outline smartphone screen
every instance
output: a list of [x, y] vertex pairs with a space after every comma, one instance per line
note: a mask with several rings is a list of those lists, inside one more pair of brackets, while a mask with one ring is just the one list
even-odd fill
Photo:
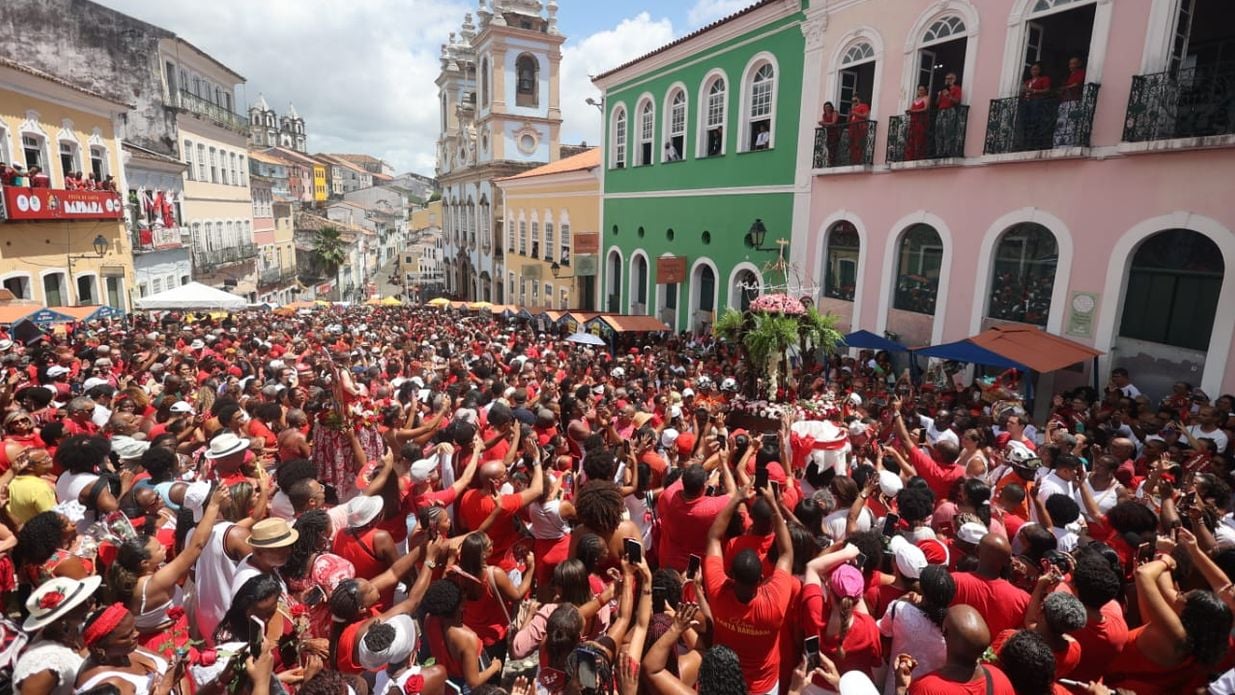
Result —
[[779, 481], [768, 481], [771, 486], [774, 497], [779, 498], [781, 497], [781, 487]]
[[624, 547], [628, 561], [632, 564], [639, 564], [642, 560], [642, 546], [637, 540], [627, 537], [624, 541]]
[[897, 525], [900, 519], [899, 515], [893, 512], [889, 512], [885, 518], [882, 533], [884, 537], [890, 538], [895, 534]]
[[918, 445], [925, 445], [926, 443], [927, 434], [924, 426], [919, 429], [918, 438]]
[[261, 654], [262, 647], [265, 636], [265, 622], [256, 617], [250, 616], [248, 640], [248, 646], [250, 654], [255, 658]]
[[706, 489], [706, 495], [710, 497], [716, 495], [717, 489], [715, 485], [708, 485]]
[[1139, 545], [1137, 551], [1136, 560], [1138, 565], [1150, 562], [1154, 556], [1154, 544], [1146, 542]]
[[762, 490], [768, 486], [768, 474], [766, 465], [757, 466], [754, 484], [756, 489]]
[[855, 567], [856, 567], [860, 570], [864, 570], [866, 564], [867, 556], [863, 553], [859, 552], [853, 562]]
[[688, 565], [686, 575], [688, 579], [693, 579], [698, 576], [701, 566], [701, 557], [692, 553], [689, 557]]

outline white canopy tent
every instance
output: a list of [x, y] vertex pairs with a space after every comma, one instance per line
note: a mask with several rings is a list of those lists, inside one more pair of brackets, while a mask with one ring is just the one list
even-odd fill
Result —
[[166, 291], [136, 300], [135, 304], [139, 310], [178, 310], [193, 309], [208, 310], [231, 309], [243, 309], [249, 304], [245, 298], [196, 282], [191, 282]]

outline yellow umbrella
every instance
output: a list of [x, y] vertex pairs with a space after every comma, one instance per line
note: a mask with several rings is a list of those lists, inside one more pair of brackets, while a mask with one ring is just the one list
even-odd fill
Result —
[[382, 301], [376, 297], [371, 297], [364, 302], [365, 305], [374, 306], [379, 305]]
[[331, 302], [324, 300], [316, 300], [315, 299], [314, 304], [320, 306], [331, 306]]
[[397, 306], [402, 305], [402, 301], [394, 297], [388, 296], [380, 300], [380, 304], [390, 306]]
[[450, 304], [450, 300], [444, 297], [438, 297], [428, 301], [427, 304], [431, 306], [438, 307], [444, 307]]
[[491, 303], [483, 301], [476, 302], [472, 302], [467, 305], [468, 310], [486, 310], [490, 309], [493, 305]]

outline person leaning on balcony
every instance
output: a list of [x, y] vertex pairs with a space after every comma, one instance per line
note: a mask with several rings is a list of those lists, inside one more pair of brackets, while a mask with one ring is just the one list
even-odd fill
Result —
[[30, 167], [28, 180], [31, 188], [50, 188], [50, 177], [38, 166]]
[[839, 130], [836, 126], [838, 125], [840, 117], [832, 102], [828, 101], [823, 106], [822, 114], [818, 123], [819, 126], [826, 129], [825, 133], [827, 153], [827, 162], [835, 158], [840, 135]]
[[1037, 99], [1045, 97], [1050, 93], [1052, 86], [1051, 77], [1042, 74], [1041, 63], [1035, 63], [1030, 66], [1028, 79], [1023, 83], [1022, 96], [1029, 99]]
[[1068, 62], [1069, 74], [1059, 91], [1059, 97], [1060, 101], [1057, 113], [1053, 144], [1058, 147], [1076, 144], [1076, 134], [1075, 119], [1080, 116], [1078, 100], [1080, 99], [1085, 81], [1085, 71], [1080, 57], [1073, 57]]
[[849, 149], [850, 153], [849, 164], [865, 164], [866, 141], [869, 130], [869, 121], [871, 110], [869, 105], [864, 103], [859, 95], [854, 94], [848, 120], [849, 124]]
[[939, 110], [945, 110], [961, 104], [962, 100], [962, 88], [956, 82], [957, 78], [955, 73], [948, 72], [945, 77], [945, 85], [943, 89], [939, 91], [936, 97], [936, 105]]

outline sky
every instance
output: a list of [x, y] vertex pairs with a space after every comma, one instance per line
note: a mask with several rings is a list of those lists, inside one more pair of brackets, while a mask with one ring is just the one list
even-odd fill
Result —
[[[292, 102], [307, 125], [310, 152], [371, 154], [385, 159], [398, 171], [433, 175], [439, 127], [436, 80], [441, 46], [477, 3], [458, 0], [242, 0], [96, 0], [102, 4], [174, 32], [247, 78], [236, 97], [244, 112], [261, 94], [281, 116]], [[561, 91], [564, 143], [599, 142], [601, 127], [600, 114], [585, 102], [588, 97], [600, 97], [587, 76], [612, 68], [744, 7], [755, 0], [559, 0], [559, 29], [567, 38], [563, 48]]]

